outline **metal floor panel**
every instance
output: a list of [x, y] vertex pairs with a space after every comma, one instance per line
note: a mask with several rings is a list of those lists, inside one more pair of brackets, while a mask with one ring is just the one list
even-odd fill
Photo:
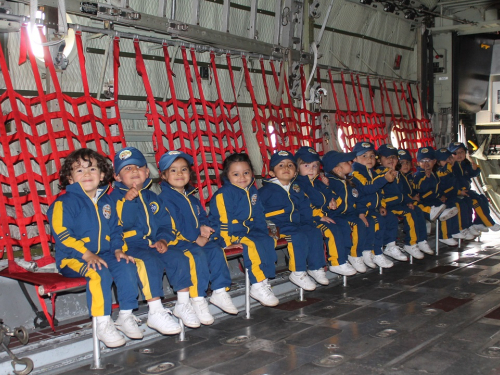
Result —
[[482, 236], [482, 242], [466, 242], [461, 249], [441, 247], [439, 257], [427, 256], [411, 265], [406, 262], [399, 262], [391, 269], [386, 269], [382, 275], [376, 270], [349, 278], [345, 287], [336, 280], [332, 285], [304, 294], [309, 303], [289, 302], [297, 297], [281, 298], [285, 309], [253, 308], [251, 320], [244, 319], [242, 311], [239, 316], [218, 319], [214, 325], [186, 331], [189, 341], [179, 343], [177, 337], [159, 337], [127, 347], [104, 353], [102, 361], [113, 365], [103, 372], [89, 371], [89, 360], [45, 373], [98, 374], [105, 375], [109, 373], [132, 374], [198, 375], [335, 374], [363, 375], [372, 374], [408, 375], [435, 374], [439, 375], [500, 374], [500, 240], [489, 234]]

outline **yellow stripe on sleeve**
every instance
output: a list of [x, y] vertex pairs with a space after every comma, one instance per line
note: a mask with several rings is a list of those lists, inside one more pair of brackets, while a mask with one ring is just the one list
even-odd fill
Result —
[[64, 245], [77, 251], [83, 254], [87, 251], [86, 247], [84, 242], [75, 238], [70, 236], [67, 231], [67, 228], [63, 226], [63, 203], [60, 201], [56, 201], [54, 207], [52, 218], [52, 225], [56, 234]]
[[231, 240], [228, 231], [228, 220], [227, 211], [225, 205], [223, 194], [218, 194], [216, 197], [216, 204], [219, 214], [221, 225], [221, 227], [220, 234], [226, 245], [227, 246], [231, 245]]

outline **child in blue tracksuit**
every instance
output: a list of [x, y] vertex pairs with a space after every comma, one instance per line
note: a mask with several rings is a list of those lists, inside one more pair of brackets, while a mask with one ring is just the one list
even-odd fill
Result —
[[472, 223], [472, 209], [463, 198], [466, 196], [466, 192], [459, 188], [456, 176], [453, 174], [452, 165], [455, 161], [452, 153], [446, 148], [442, 148], [436, 151], [436, 158], [439, 164], [436, 172], [439, 179], [440, 180], [438, 192], [441, 198], [440, 199], [450, 208], [457, 207], [458, 211], [458, 221], [460, 233], [464, 235], [466, 240], [471, 240], [475, 238], [475, 236], [481, 234], [471, 227]]
[[228, 156], [224, 161], [221, 177], [224, 184], [211, 199], [209, 217], [210, 226], [214, 231], [214, 239], [220, 242], [221, 247], [242, 246], [244, 265], [248, 271], [251, 284], [250, 296], [266, 306], [276, 306], [279, 302], [272, 290], [267, 278], [275, 278], [275, 265], [277, 258], [275, 248], [276, 242], [269, 234], [261, 201], [254, 183], [254, 176], [252, 164], [248, 156], [242, 152]]
[[478, 231], [485, 232], [489, 230], [496, 231], [500, 231], [500, 225], [495, 223], [490, 213], [489, 202], [487, 197], [472, 190], [471, 189], [471, 179], [480, 175], [481, 171], [477, 164], [467, 159], [467, 148], [462, 142], [451, 142], [447, 149], [454, 154], [455, 163], [453, 165], [453, 172], [458, 181], [458, 188], [466, 192], [463, 200], [469, 205], [470, 209], [474, 210], [476, 214], [473, 223], [473, 228]]
[[[226, 290], [231, 287], [231, 279], [224, 251], [220, 244], [210, 239], [213, 230], [210, 226], [206, 212], [201, 203], [195, 196], [197, 190], [190, 185], [191, 177], [191, 167], [193, 163], [192, 157], [184, 152], [171, 150], [164, 154], [159, 161], [159, 167], [162, 179], [160, 196], [165, 204], [172, 217], [179, 235], [179, 241], [174, 247], [187, 248], [192, 254], [203, 254], [204, 258], [198, 257], [196, 264], [199, 273], [209, 272], [209, 279], [213, 293], [210, 302], [229, 314], [237, 314], [238, 312]], [[208, 309], [208, 305], [205, 298], [206, 294], [206, 285], [199, 284], [190, 288], [191, 302], [200, 320], [204, 325], [214, 321]], [[202, 263], [201, 259], [206, 259], [206, 263]]]
[[382, 268], [390, 268], [394, 264], [384, 256], [382, 250], [382, 246], [393, 241], [397, 237], [398, 221], [394, 214], [387, 216], [387, 211], [381, 199], [380, 191], [388, 182], [392, 182], [396, 176], [397, 172], [390, 170], [382, 175], [377, 175], [373, 169], [375, 165], [375, 148], [373, 144], [369, 142], [357, 142], [353, 149], [356, 154], [352, 167], [353, 169], [352, 176], [359, 192], [359, 198], [357, 204], [358, 213], [367, 226], [369, 233], [364, 246], [365, 250], [372, 249], [375, 255], [373, 262]]
[[160, 298], [164, 295], [162, 282], [164, 268], [171, 285], [177, 293], [176, 315], [188, 326], [194, 328], [199, 327], [200, 323], [189, 303], [189, 294], [188, 289], [192, 284], [192, 278], [190, 274], [190, 258], [182, 252], [170, 251], [169, 244], [176, 242], [176, 233], [173, 227], [171, 218], [158, 195], [148, 189], [152, 182], [149, 176], [149, 171], [145, 157], [140, 151], [133, 147], [127, 147], [117, 152], [114, 158], [115, 176], [115, 189], [111, 195], [117, 208], [119, 219], [119, 225], [123, 227], [124, 247], [127, 253], [139, 260], [140, 268], [138, 267], [142, 291], [149, 305], [148, 326], [164, 334], [173, 334], [181, 332], [180, 326], [171, 316], [170, 310], [163, 308]]
[[[47, 214], [55, 241], [56, 261], [59, 272], [66, 277], [85, 277], [87, 281], [87, 301], [90, 315], [97, 320], [97, 336], [107, 347], [117, 347], [125, 344], [125, 339], [117, 330], [110, 317], [112, 301], [111, 287], [113, 282], [116, 284], [121, 312], [126, 310], [129, 315], [138, 306], [137, 273], [133, 258], [123, 253], [122, 229], [118, 224], [118, 216], [112, 200], [106, 193], [113, 175], [113, 170], [104, 157], [91, 149], [80, 149], [71, 153], [65, 160], [60, 172], [60, 188], [66, 190], [50, 207]], [[139, 330], [134, 319], [135, 331]]]
[[[439, 190], [439, 179], [433, 171], [434, 166], [436, 162], [435, 151], [432, 147], [421, 147], [417, 153], [417, 161], [419, 165], [413, 179], [413, 186], [414, 192], [418, 194], [420, 198], [420, 204], [429, 207], [433, 206], [437, 207], [443, 203], [440, 199]], [[450, 212], [446, 220], [441, 222], [439, 233], [439, 241], [449, 246], [455, 246], [458, 244], [455, 238], [466, 238], [458, 231], [458, 221], [456, 217], [458, 211], [455, 206]]]
[[[328, 216], [329, 210], [337, 208], [337, 201], [339, 197], [335, 195], [321, 179], [319, 174], [321, 163], [320, 157], [316, 151], [310, 147], [304, 146], [299, 149], [295, 155], [298, 168], [298, 174], [295, 181], [309, 199], [313, 210], [314, 216], [319, 217], [321, 222], [317, 223], [317, 227], [321, 230], [326, 244], [329, 264], [332, 272], [343, 275], [353, 275], [356, 271], [348, 262], [348, 255], [352, 245], [350, 224], [347, 221], [341, 220], [336, 221]], [[309, 275], [322, 285], [322, 283], [317, 279], [321, 279], [321, 270], [315, 271], [308, 271]]]
[[[404, 250], [409, 254], [417, 259], [421, 259], [425, 256], [422, 253], [434, 254], [427, 241], [427, 234], [425, 217], [419, 208], [415, 207], [411, 198], [403, 193], [403, 187], [406, 179], [399, 172], [394, 181], [385, 185], [382, 191], [383, 201], [388, 211], [393, 214], [403, 217], [405, 240]], [[385, 173], [389, 170], [395, 170], [398, 163], [398, 151], [393, 145], [384, 144], [379, 147], [377, 151], [379, 158], [380, 166], [376, 168], [376, 173], [381, 174]], [[394, 241], [388, 244], [383, 253], [396, 259], [400, 252], [395, 243], [395, 238]]]
[[355, 152], [343, 153], [335, 151], [329, 151], [323, 156], [322, 161], [329, 188], [332, 193], [336, 197], [336, 208], [332, 207], [328, 212], [328, 216], [332, 218], [337, 223], [346, 223], [351, 226], [350, 236], [352, 233], [352, 246], [348, 258], [351, 265], [359, 272], [366, 272], [366, 266], [374, 268], [377, 266], [373, 262], [373, 255], [371, 250], [365, 250], [364, 247], [368, 233], [367, 228], [363, 220], [359, 217], [356, 206], [359, 196], [356, 184], [352, 180], [350, 174], [352, 171], [352, 161], [355, 157]]

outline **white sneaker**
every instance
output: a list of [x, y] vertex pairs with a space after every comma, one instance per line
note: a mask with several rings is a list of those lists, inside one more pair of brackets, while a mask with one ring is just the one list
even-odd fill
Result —
[[424, 255], [420, 250], [418, 246], [419, 245], [405, 245], [404, 247], [404, 251], [411, 255], [413, 257], [417, 259], [423, 259], [424, 257]]
[[329, 285], [329, 281], [327, 277], [326, 276], [325, 270], [322, 268], [321, 268], [317, 270], [309, 270], [307, 271], [308, 275], [312, 277], [318, 284], [323, 285]]
[[124, 337], [120, 334], [115, 326], [112, 321], [110, 316], [108, 316], [107, 319], [97, 323], [97, 336], [100, 341], [104, 343], [107, 347], [112, 348], [121, 346], [125, 345], [126, 341]]
[[451, 246], [453, 247], [458, 245], [458, 243], [455, 239], [451, 238], [447, 239], [439, 239], [439, 242], [446, 244], [447, 246]]
[[373, 262], [378, 266], [384, 268], [390, 268], [393, 266], [393, 262], [388, 259], [382, 254], [378, 255], [375, 255], [373, 258]]
[[201, 325], [200, 321], [195, 312], [193, 307], [190, 302], [188, 303], [181, 304], [177, 301], [174, 309], [173, 314], [182, 321], [184, 325], [190, 328], [197, 328]]
[[272, 291], [271, 286], [265, 281], [257, 283], [251, 285], [250, 292], [250, 296], [260, 302], [262, 305], [271, 307], [279, 304], [279, 301]]
[[[468, 229], [464, 229], [459, 233], [463, 235], [465, 240], [471, 240], [475, 239], [475, 236], [468, 231]], [[453, 238], [457, 238], [459, 237], [455, 237]]]
[[[484, 233], [488, 232], [488, 228], [483, 224], [475, 224], [477, 225], [473, 225], [474, 229], [480, 232], [484, 232]], [[499, 227], [500, 229], [500, 226]]]
[[488, 228], [488, 229], [496, 232], [500, 230], [500, 224], [494, 224], [494, 225]]
[[477, 237], [481, 235], [481, 232], [477, 230], [474, 226], [475, 225], [473, 225], [468, 228], [467, 229], [469, 233], [476, 237]]
[[462, 233], [463, 231], [460, 232], [452, 235], [452, 238], [457, 239], [465, 239], [466, 237], [464, 233]]
[[421, 251], [427, 254], [432, 255], [434, 254], [434, 252], [430, 247], [427, 241], [425, 240], [423, 241], [422, 241], [417, 244], [420, 251]]
[[367, 267], [373, 268], [377, 268], [377, 266], [374, 262], [373, 259], [374, 255], [372, 251], [370, 250], [366, 250], [362, 252], [362, 255], [363, 261]]
[[457, 215], [458, 214], [458, 210], [456, 207], [452, 207], [454, 208], [446, 209], [443, 212], [439, 217], [440, 222], [441, 221], [445, 221]]
[[209, 311], [209, 307], [206, 298], [202, 297], [197, 298], [191, 298], [191, 304], [201, 324], [205, 325], [209, 325], [213, 324], [214, 320], [214, 318]]
[[229, 314], [233, 314], [234, 315], [238, 314], [238, 310], [233, 303], [231, 297], [225, 290], [221, 292], [213, 292], [211, 297], [210, 298], [210, 302], [225, 312]]
[[168, 309], [164, 308], [154, 312], [149, 311], [148, 315], [147, 326], [155, 330], [164, 335], [172, 335], [177, 334], [181, 332], [181, 328], [178, 322], [175, 321], [172, 316], [172, 312]]
[[399, 261], [408, 261], [408, 257], [402, 253], [399, 247], [395, 245], [388, 245], [384, 251], [382, 252], [386, 255], [395, 259]]
[[127, 315], [119, 314], [118, 318], [114, 323], [116, 328], [122, 332], [128, 337], [132, 339], [143, 339], [143, 334], [137, 325], [142, 321], [132, 313]]
[[366, 266], [363, 260], [363, 257], [353, 257], [349, 255], [348, 258], [349, 261], [352, 266], [357, 272], [361, 273], [365, 273], [367, 270]]
[[316, 285], [311, 279], [305, 271], [297, 272], [295, 271], [290, 273], [289, 278], [290, 281], [301, 288], [307, 291], [312, 291], [316, 289]]
[[344, 263], [344, 264], [336, 266], [331, 266], [330, 265], [329, 270], [334, 273], [345, 276], [350, 276], [356, 274], [357, 272], [348, 262]]
[[434, 221], [446, 210], [446, 206], [447, 205], [443, 204], [439, 206], [433, 206], [431, 207], [430, 216], [430, 221]]

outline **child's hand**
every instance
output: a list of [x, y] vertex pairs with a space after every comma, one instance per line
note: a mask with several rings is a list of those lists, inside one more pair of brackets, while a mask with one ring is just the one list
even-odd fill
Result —
[[155, 243], [151, 245], [150, 246], [149, 244], [150, 248], [154, 248], [161, 254], [165, 253], [168, 249], [168, 243], [164, 240], [160, 240]]
[[124, 253], [122, 250], [118, 249], [116, 250], [115, 251], [115, 256], [118, 262], [120, 262], [120, 259], [125, 259], [127, 264], [129, 261], [135, 264], [135, 258]]
[[415, 206], [411, 203], [408, 203], [407, 206], [412, 210], [414, 210]]
[[336, 201], [332, 198], [330, 202], [328, 207], [330, 208], [328, 209], [335, 210], [338, 208]]
[[86, 261], [89, 267], [94, 269], [95, 270], [99, 269], [100, 271], [102, 268], [102, 266], [108, 268], [108, 266], [106, 262], [100, 257], [89, 250], [88, 250], [83, 254], [82, 258], [85, 262]]
[[418, 202], [420, 201], [420, 196], [418, 192], [417, 194], [414, 194], [416, 195], [412, 197], [412, 199]]
[[324, 217], [321, 217], [320, 221], [326, 222], [327, 223], [336, 224], [334, 220], [326, 216], [322, 216]]
[[369, 224], [367, 220], [365, 215], [363, 214], [359, 214], [359, 218], [362, 220], [366, 227], [369, 227]]
[[228, 250], [241, 247], [242, 245], [239, 243], [234, 243], [236, 244], [232, 244], [224, 248], [227, 250]]
[[209, 239], [200, 235], [195, 241], [198, 246], [202, 247], [206, 245], [208, 243]]
[[468, 198], [469, 194], [468, 196], [468, 191], [466, 190], [459, 190], [458, 193], [459, 196], [467, 196]]
[[379, 212], [382, 216], [386, 216], [387, 214], [387, 209], [383, 207], [381, 207], [379, 208]]
[[447, 198], [444, 196], [443, 196], [439, 198], [443, 203], [446, 202]]
[[320, 178], [323, 183], [328, 186], [329, 186], [329, 180], [324, 174], [320, 174]]
[[200, 235], [203, 237], [208, 238], [206, 239], [210, 238], [211, 234], [215, 232], [211, 227], [204, 225], [203, 224], [200, 228]]
[[397, 176], [398, 172], [394, 170], [390, 170], [385, 173], [385, 177], [386, 179], [389, 183], [394, 181], [394, 180]]
[[125, 199], [130, 201], [134, 199], [139, 196], [139, 191], [136, 186], [136, 183], [133, 183], [133, 187], [129, 189], [125, 195]]
[[469, 154], [467, 154], [467, 158], [470, 162], [473, 170], [477, 170], [478, 166], [476, 162], [471, 158]]

